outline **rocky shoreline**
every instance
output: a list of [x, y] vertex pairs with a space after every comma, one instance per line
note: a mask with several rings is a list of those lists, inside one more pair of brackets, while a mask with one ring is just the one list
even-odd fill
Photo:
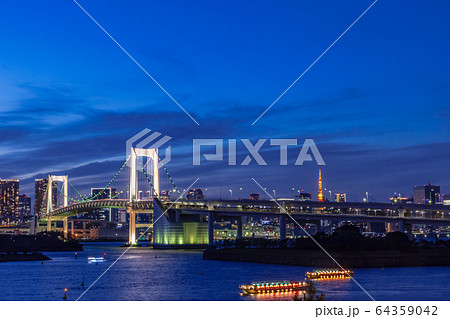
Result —
[[[434, 249], [416, 249], [404, 251], [387, 250], [377, 251], [333, 251], [329, 254], [345, 268], [398, 267], [444, 266], [450, 266], [450, 248], [436, 248]], [[203, 259], [229, 261], [248, 262], [300, 266], [317, 267], [336, 268], [336, 263], [322, 251], [314, 250], [276, 249], [252, 248], [230, 248], [218, 249], [211, 247], [203, 252]]]

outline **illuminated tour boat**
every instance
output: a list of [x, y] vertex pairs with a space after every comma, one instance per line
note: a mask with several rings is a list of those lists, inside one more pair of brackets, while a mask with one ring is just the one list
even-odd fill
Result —
[[97, 264], [105, 261], [104, 257], [89, 257], [88, 259], [88, 263], [93, 263]]
[[239, 287], [243, 292], [245, 294], [253, 294], [272, 293], [291, 292], [305, 290], [307, 286], [307, 282], [292, 282], [284, 281], [282, 282], [261, 282], [253, 283], [249, 285], [240, 285]]
[[344, 270], [331, 269], [327, 270], [316, 270], [312, 272], [306, 272], [305, 276], [309, 279], [332, 279], [336, 280], [345, 278], [349, 278], [353, 276], [354, 272], [350, 270]]

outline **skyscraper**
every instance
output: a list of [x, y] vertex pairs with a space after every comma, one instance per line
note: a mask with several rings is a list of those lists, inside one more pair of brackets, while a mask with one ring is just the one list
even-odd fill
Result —
[[323, 196], [322, 183], [321, 174], [321, 170], [319, 167], [319, 172], [318, 189], [318, 200], [319, 202], [323, 202]]
[[29, 197], [25, 194], [21, 195], [19, 195], [18, 202], [19, 219], [23, 222], [26, 217], [31, 216], [31, 197]]
[[19, 204], [18, 206], [19, 198], [19, 180], [15, 179], [7, 180], [0, 180], [0, 218], [2, 223], [8, 223], [6, 224], [17, 222], [19, 221]]
[[[84, 218], [99, 220], [104, 220], [112, 222], [118, 222], [118, 208], [104, 208], [93, 211], [90, 213], [84, 215]], [[116, 194], [116, 188], [91, 188], [91, 196], [94, 200], [105, 199], [110, 199], [115, 198]]]
[[[34, 216], [38, 216], [40, 212], [44, 212], [46, 211], [47, 203], [47, 190], [48, 180], [47, 178], [43, 178], [41, 179], [35, 179], [35, 193], [34, 212]], [[55, 207], [57, 206], [57, 189], [56, 185], [52, 185], [52, 206]]]

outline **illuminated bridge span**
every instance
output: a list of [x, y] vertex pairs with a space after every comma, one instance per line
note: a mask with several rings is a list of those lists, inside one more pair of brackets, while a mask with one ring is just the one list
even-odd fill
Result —
[[66, 217], [73, 216], [84, 213], [90, 211], [105, 208], [131, 209], [138, 210], [153, 210], [153, 201], [139, 201], [131, 202], [126, 199], [105, 199], [103, 200], [95, 200], [73, 204], [68, 206], [53, 210], [48, 216], [57, 218], [60, 217]]
[[[180, 245], [211, 244], [214, 239], [214, 221], [231, 220], [237, 221], [237, 238], [242, 238], [242, 219], [250, 217], [274, 217], [278, 220], [281, 239], [286, 238], [286, 224], [292, 222], [285, 212], [289, 213], [298, 223], [311, 223], [320, 228], [321, 220], [340, 221], [358, 221], [370, 223], [381, 223], [396, 224], [399, 230], [411, 236], [412, 224], [444, 226], [450, 226], [450, 206], [378, 203], [293, 201], [284, 200], [277, 202], [270, 200], [203, 200], [195, 201], [182, 199], [172, 202], [160, 202], [159, 158], [157, 149], [141, 149], [132, 147], [130, 155], [113, 178], [99, 194], [91, 197], [85, 197], [72, 186], [67, 175], [61, 176], [49, 175], [46, 197], [46, 207], [41, 207], [42, 214], [39, 218], [47, 221], [47, 231], [51, 231], [53, 220], [63, 220], [64, 234], [68, 234], [68, 217], [77, 215], [104, 208], [116, 208], [126, 210], [129, 217], [129, 242], [133, 244], [136, 240], [136, 213], [152, 213], [154, 221], [159, 220], [153, 226], [153, 240], [155, 245]], [[109, 199], [97, 199], [117, 178], [128, 162], [130, 167], [129, 183], [119, 194]], [[144, 181], [151, 186], [151, 200], [139, 200], [138, 171], [145, 175]], [[63, 196], [64, 202], [62, 207], [55, 209], [52, 203], [53, 196], [52, 190], [55, 186]], [[76, 200], [69, 197], [68, 190], [70, 184], [83, 200]], [[126, 200], [115, 198], [128, 188], [129, 196]], [[148, 158], [147, 164], [136, 167], [140, 157]], [[163, 167], [174, 189], [178, 190], [165, 167]], [[152, 178], [147, 174], [145, 167], [150, 168]], [[57, 182], [63, 182], [62, 190], [58, 187]]]
[[[119, 208], [126, 209], [128, 213], [150, 212], [154, 213], [154, 219], [158, 218], [167, 210], [164, 217], [160, 218], [154, 227], [155, 244], [177, 245], [181, 243], [196, 244], [209, 244], [214, 240], [214, 221], [223, 220], [236, 220], [238, 224], [237, 237], [242, 237], [242, 217], [273, 217], [278, 218], [280, 230], [280, 238], [286, 238], [286, 224], [293, 222], [280, 207], [289, 213], [299, 223], [309, 223], [314, 224], [320, 229], [320, 220], [339, 221], [348, 221], [372, 223], [386, 223], [397, 224], [399, 229], [411, 236], [412, 224], [442, 226], [450, 226], [450, 206], [436, 205], [426, 205], [377, 203], [327, 202], [274, 201], [264, 200], [220, 200], [200, 201], [182, 200], [174, 202], [162, 202], [157, 199], [153, 200], [133, 201], [112, 199], [114, 200], [94, 200], [87, 202], [74, 204], [52, 211], [51, 218], [57, 219], [64, 218], [100, 208]], [[131, 230], [129, 236], [134, 236]], [[134, 242], [132, 237], [129, 242]]]

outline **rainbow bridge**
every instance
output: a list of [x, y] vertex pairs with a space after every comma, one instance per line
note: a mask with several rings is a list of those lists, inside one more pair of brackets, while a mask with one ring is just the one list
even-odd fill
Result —
[[[271, 217], [278, 221], [279, 238], [286, 239], [286, 225], [295, 222], [301, 224], [315, 224], [318, 230], [321, 226], [321, 221], [349, 221], [395, 225], [400, 231], [412, 236], [412, 225], [450, 226], [450, 206], [440, 205], [425, 205], [366, 202], [325, 202], [281, 200], [185, 200], [181, 195], [176, 201], [162, 201], [160, 195], [159, 166], [158, 149], [145, 149], [131, 148], [130, 155], [111, 181], [104, 187], [107, 189], [124, 168], [129, 160], [130, 172], [129, 183], [119, 194], [128, 188], [130, 196], [126, 199], [111, 198], [107, 199], [96, 199], [97, 195], [78, 201], [68, 197], [68, 184], [72, 186], [67, 175], [63, 176], [49, 175], [46, 194], [47, 202], [46, 209], [39, 219], [47, 222], [47, 231], [52, 231], [52, 220], [63, 220], [64, 233], [68, 235], [68, 218], [102, 208], [115, 208], [126, 210], [129, 218], [129, 243], [136, 244], [136, 228], [141, 226], [136, 223], [136, 214], [143, 213], [153, 214], [153, 223], [149, 225], [153, 232], [153, 244], [162, 246], [193, 245], [206, 245], [214, 243], [215, 222], [230, 220], [237, 223], [237, 238], [242, 238], [243, 219], [250, 218]], [[145, 157], [149, 159], [146, 166], [141, 164], [141, 170], [152, 189], [152, 200], [139, 200], [138, 173], [137, 165], [139, 157]], [[54, 209], [51, 203], [53, 186], [58, 182], [64, 183], [62, 189], [58, 188], [64, 199], [62, 207]], [[152, 178], [144, 169], [150, 165]], [[173, 185], [177, 189], [165, 167], [163, 167]], [[70, 199], [73, 203], [69, 204]]]

